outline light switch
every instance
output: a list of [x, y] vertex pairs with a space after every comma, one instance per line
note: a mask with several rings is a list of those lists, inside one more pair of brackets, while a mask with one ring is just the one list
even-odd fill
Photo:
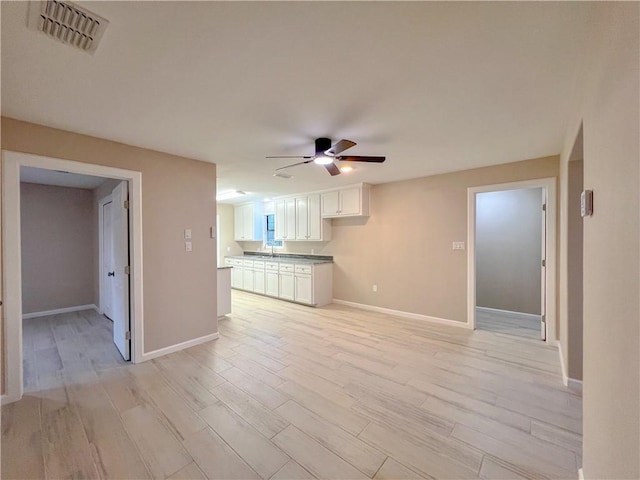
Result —
[[191, 252], [192, 250], [192, 242], [188, 241], [186, 241], [185, 244], [185, 251], [187, 252]]
[[212, 225], [210, 228], [210, 238], [213, 239], [214, 239], [216, 234], [215, 229], [214, 225], [213, 227]]
[[191, 239], [192, 237], [192, 230], [190, 229], [185, 229], [184, 232], [184, 238], [187, 239]]
[[465, 242], [463, 241], [459, 241], [457, 242], [453, 242], [452, 245], [452, 249], [455, 250], [465, 250]]

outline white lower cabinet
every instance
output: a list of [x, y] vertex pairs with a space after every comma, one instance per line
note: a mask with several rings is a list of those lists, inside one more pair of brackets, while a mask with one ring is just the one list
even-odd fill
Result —
[[332, 302], [332, 263], [312, 264], [296, 264], [288, 262], [243, 260], [231, 258], [224, 262], [232, 267], [232, 288], [240, 289], [312, 306], [322, 306]]
[[243, 260], [243, 290], [254, 291], [254, 276], [253, 261], [249, 260]]
[[253, 272], [254, 283], [253, 287], [253, 291], [256, 293], [265, 294], [265, 269], [264, 262], [260, 261], [254, 261]]
[[227, 258], [224, 265], [233, 267], [231, 270], [231, 288], [242, 289], [243, 287], [243, 260], [236, 259], [232, 258]]
[[312, 276], [309, 274], [302, 274], [297, 272], [294, 275], [294, 300], [297, 302], [309, 304], [313, 304], [313, 287]]
[[290, 300], [294, 300], [294, 264], [285, 264], [281, 263], [279, 266], [279, 297], [285, 299]]
[[278, 271], [279, 264], [275, 262], [265, 262], [265, 279], [266, 281], [265, 294], [269, 296], [278, 297], [279, 295], [279, 269]]

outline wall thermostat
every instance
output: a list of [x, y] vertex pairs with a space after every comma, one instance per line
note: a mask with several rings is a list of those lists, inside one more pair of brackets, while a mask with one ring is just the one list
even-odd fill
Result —
[[584, 190], [581, 194], [581, 217], [591, 216], [593, 213], [593, 190]]

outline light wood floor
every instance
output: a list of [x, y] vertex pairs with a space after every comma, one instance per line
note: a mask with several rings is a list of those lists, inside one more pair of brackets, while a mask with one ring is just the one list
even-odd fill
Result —
[[506, 311], [489, 311], [482, 309], [476, 309], [476, 328], [493, 332], [540, 340], [541, 334], [540, 317], [535, 318], [524, 318]]
[[266, 479], [445, 478], [577, 478], [581, 447], [581, 398], [562, 387], [557, 350], [538, 341], [481, 331], [472, 332], [333, 305], [317, 310], [234, 290], [232, 316], [220, 322], [221, 339], [139, 365], [86, 359], [87, 351], [61, 355], [50, 376], [18, 402], [2, 407], [2, 478], [175, 478]]

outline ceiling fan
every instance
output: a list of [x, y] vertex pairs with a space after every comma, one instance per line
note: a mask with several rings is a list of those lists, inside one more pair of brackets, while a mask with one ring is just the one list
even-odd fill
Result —
[[336, 160], [341, 161], [380, 163], [385, 161], [387, 157], [381, 156], [360, 156], [338, 155], [342, 152], [356, 145], [353, 141], [343, 139], [332, 145], [331, 139], [327, 138], [317, 138], [315, 141], [315, 154], [310, 156], [269, 156], [265, 158], [299, 158], [304, 159], [304, 161], [278, 168], [276, 171], [299, 165], [306, 164], [313, 162], [320, 165], [323, 165], [332, 176], [338, 175], [342, 172], [335, 163]]

